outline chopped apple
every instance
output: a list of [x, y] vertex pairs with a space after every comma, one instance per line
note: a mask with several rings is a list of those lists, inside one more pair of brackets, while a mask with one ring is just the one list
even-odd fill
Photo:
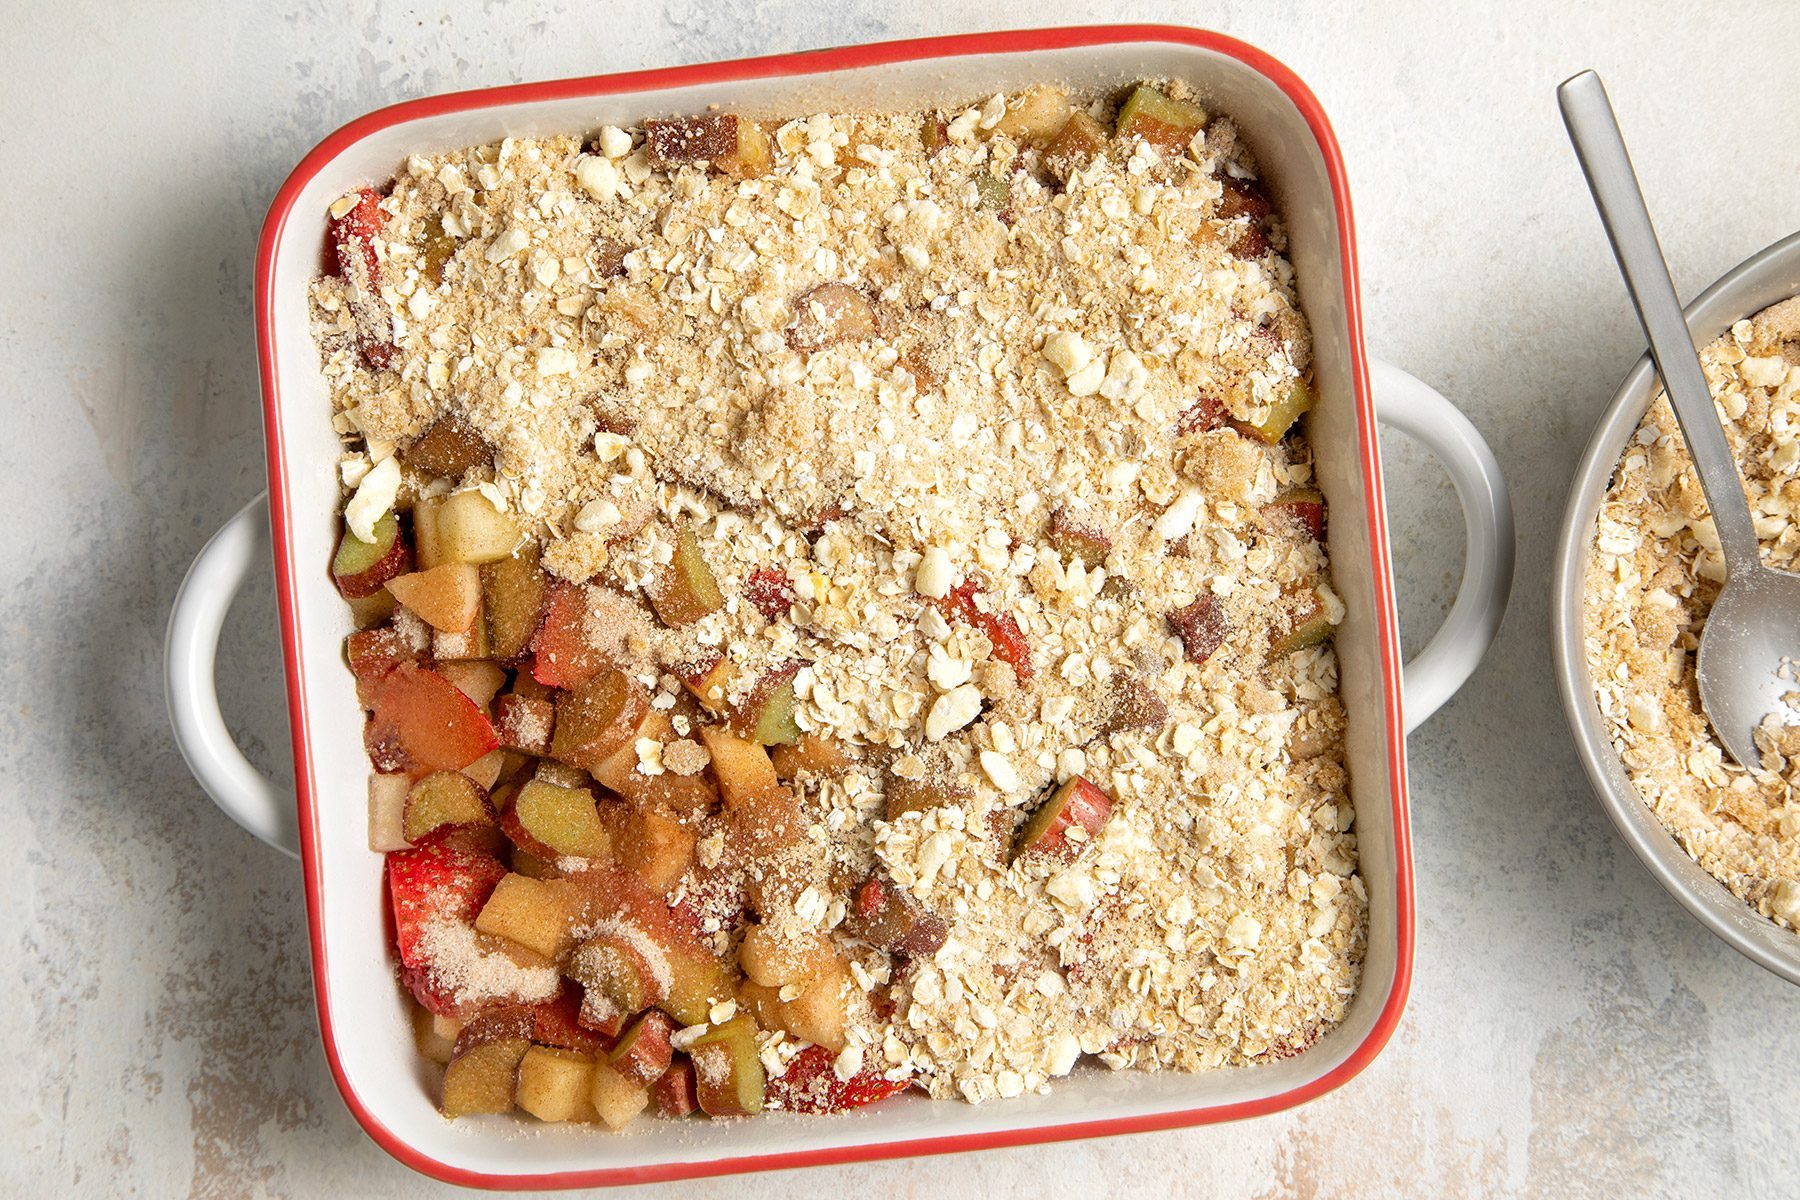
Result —
[[767, 134], [754, 121], [732, 114], [710, 113], [704, 115], [646, 121], [647, 152], [652, 165], [666, 170], [703, 162], [724, 173], [739, 178], [748, 178], [766, 173], [772, 163], [772, 147]]
[[1269, 414], [1259, 424], [1233, 423], [1242, 433], [1267, 444], [1279, 443], [1303, 414], [1311, 410], [1314, 400], [1311, 389], [1303, 378], [1295, 381], [1283, 396], [1271, 404]]
[[1324, 599], [1316, 588], [1298, 593], [1289, 603], [1287, 614], [1271, 632], [1270, 653], [1276, 656], [1285, 655], [1320, 644], [1331, 636], [1333, 628]]
[[437, 630], [432, 633], [432, 655], [439, 663], [480, 661], [490, 657], [485, 624], [479, 611], [466, 629], [453, 632]]
[[747, 977], [754, 983], [777, 988], [789, 984], [802, 984], [823, 974], [836, 953], [825, 935], [810, 932], [784, 933], [767, 924], [752, 924], [746, 928], [739, 949], [739, 962]]
[[475, 927], [478, 932], [504, 939], [546, 963], [553, 963], [564, 955], [573, 943], [573, 925], [581, 899], [574, 885], [563, 879], [536, 879], [513, 872], [501, 879], [476, 918]]
[[388, 582], [388, 588], [399, 602], [435, 629], [446, 632], [465, 632], [480, 614], [481, 594], [479, 572], [475, 566], [465, 563], [446, 563], [437, 567], [397, 577]]
[[446, 416], [435, 422], [400, 454], [401, 463], [409, 472], [430, 478], [443, 478], [455, 483], [475, 467], [492, 461], [492, 449], [481, 435], [458, 416]]
[[[393, 596], [384, 587], [368, 596], [360, 598], [346, 598], [346, 604], [351, 613], [353, 623], [358, 630], [366, 630], [379, 625], [391, 619], [398, 606]], [[411, 570], [410, 560], [403, 570]]]
[[602, 817], [611, 838], [613, 859], [638, 876], [651, 890], [664, 895], [671, 894], [686, 875], [695, 858], [696, 833], [671, 815], [654, 809], [617, 802], [606, 807]]
[[457, 687], [438, 673], [404, 662], [383, 677], [375, 694], [372, 723], [380, 728], [384, 740], [390, 734], [394, 743], [421, 767], [432, 770], [460, 770], [498, 746], [498, 738], [484, 713]]
[[1071, 119], [1071, 108], [1067, 92], [1060, 88], [1043, 85], [1035, 85], [1009, 100], [1004, 113], [992, 129], [993, 135], [1005, 136], [1020, 144], [1042, 147], [1050, 143]]
[[584, 682], [609, 663], [606, 658], [587, 636], [588, 596], [585, 586], [558, 581], [550, 585], [546, 593], [541, 621], [532, 638], [533, 661], [531, 675], [538, 683], [554, 688], [569, 688]]
[[1103, 735], [1134, 729], [1158, 730], [1167, 722], [1168, 708], [1151, 682], [1133, 674], [1115, 676], [1099, 731]]
[[518, 1065], [516, 1099], [517, 1107], [546, 1122], [589, 1121], [599, 1119], [593, 1100], [594, 1059], [571, 1050], [534, 1045], [527, 1050]]
[[765, 1089], [765, 1075], [758, 1051], [755, 1022], [741, 1012], [728, 1021], [711, 1027], [689, 1046], [688, 1052], [695, 1069], [697, 1096], [701, 1109], [711, 1116], [753, 1115], [762, 1111]]
[[609, 1063], [625, 1077], [645, 1086], [655, 1083], [670, 1067], [672, 1060], [671, 1036], [676, 1028], [670, 1017], [656, 1009], [643, 1013], [634, 1020], [608, 1054]]
[[881, 876], [872, 876], [854, 890], [849, 914], [849, 929], [876, 948], [912, 956], [930, 956], [947, 941], [948, 927], [944, 920], [919, 906], [910, 896]]
[[1112, 801], [1106, 793], [1083, 777], [1075, 776], [1057, 788], [1032, 814], [1018, 834], [1011, 858], [1015, 862], [1027, 855], [1058, 862], [1073, 862], [1084, 846], [1097, 835], [1110, 814]]
[[458, 1032], [444, 1080], [443, 1111], [451, 1118], [475, 1113], [508, 1112], [513, 1107], [518, 1065], [529, 1048], [530, 1013], [527, 1007], [509, 1004], [484, 1008], [465, 1021]]
[[432, 1012], [415, 1002], [412, 1007], [412, 1023], [415, 1045], [422, 1057], [440, 1065], [446, 1065], [451, 1061], [455, 1042], [454, 1036], [446, 1036], [438, 1029], [438, 1019]]
[[889, 774], [885, 787], [885, 815], [887, 820], [894, 821], [906, 813], [959, 804], [967, 800], [971, 794], [968, 789], [940, 778], [928, 776], [918, 779], [911, 779]]
[[762, 795], [782, 788], [766, 747], [756, 741], [740, 736], [722, 726], [703, 726], [699, 732], [711, 757], [711, 764], [727, 807], [751, 805]]
[[[835, 1052], [844, 1048], [848, 1025], [848, 1012], [843, 990], [850, 979], [847, 967], [835, 960], [816, 977], [802, 984], [779, 988], [747, 982], [739, 986], [739, 1000], [762, 1028], [781, 1030], [796, 1038], [829, 1047]], [[791, 992], [792, 999], [782, 1000], [783, 992]]]
[[485, 791], [466, 775], [451, 771], [439, 771], [428, 775], [413, 784], [406, 798], [402, 830], [406, 841], [416, 843], [441, 827], [465, 825], [493, 825], [494, 816]]
[[541, 879], [560, 878], [562, 873], [555, 863], [538, 857], [514, 845], [510, 857], [511, 867], [514, 872], [528, 877]]
[[490, 660], [459, 660], [437, 664], [437, 669], [478, 706], [485, 709], [492, 703], [499, 690], [506, 683], [506, 672]]
[[703, 665], [697, 665], [681, 668], [676, 673], [690, 693], [710, 712], [721, 716], [730, 709], [726, 696], [735, 671], [728, 657], [718, 656]]
[[404, 834], [404, 812], [411, 781], [405, 775], [374, 772], [369, 777], [369, 849], [383, 853], [406, 848], [409, 844]]
[[718, 794], [704, 774], [685, 776], [666, 770], [654, 775], [642, 772], [636, 744], [640, 739], [651, 739], [665, 746], [679, 739], [667, 714], [653, 707], [648, 709], [634, 736], [611, 755], [591, 767], [593, 778], [637, 807], [664, 809], [686, 820], [710, 810], [720, 801]]
[[867, 295], [857, 288], [838, 282], [827, 282], [816, 286], [794, 300], [795, 321], [787, 331], [788, 344], [794, 349], [809, 353], [846, 342], [863, 341], [875, 336], [879, 328], [877, 313]]
[[1231, 620], [1212, 592], [1203, 592], [1191, 603], [1168, 614], [1167, 618], [1182, 643], [1185, 655], [1190, 662], [1202, 665], [1222, 645], [1232, 628]]
[[397, 517], [391, 510], [379, 519], [374, 528], [374, 542], [363, 542], [347, 529], [343, 534], [332, 563], [332, 573], [340, 593], [347, 599], [363, 599], [378, 593], [389, 581], [411, 569], [412, 549], [400, 534]]
[[1307, 488], [1298, 488], [1282, 493], [1269, 505], [1267, 511], [1295, 522], [1313, 541], [1323, 542], [1326, 525], [1326, 510], [1323, 495], [1316, 490]]
[[493, 657], [509, 663], [520, 659], [530, 648], [540, 622], [548, 585], [547, 577], [540, 566], [539, 553], [535, 545], [527, 545], [511, 556], [482, 565], [479, 569], [483, 610], [487, 624], [488, 639]]
[[1050, 142], [1044, 152], [1046, 164], [1056, 178], [1066, 183], [1075, 171], [1085, 166], [1104, 151], [1107, 141], [1107, 134], [1104, 128], [1085, 112], [1075, 111]]
[[683, 1059], [672, 1064], [651, 1088], [653, 1100], [658, 1114], [665, 1117], [686, 1117], [698, 1111], [694, 1069], [690, 1061]]
[[618, 668], [607, 665], [563, 695], [556, 704], [551, 753], [557, 759], [591, 771], [634, 740], [649, 708], [649, 698], [640, 684]]
[[855, 764], [856, 756], [845, 743], [828, 735], [815, 732], [800, 734], [794, 743], [779, 745], [771, 750], [771, 761], [778, 778], [786, 783], [805, 775], [815, 778], [835, 778]]
[[1157, 89], [1139, 84], [1118, 111], [1115, 133], [1121, 137], [1138, 137], [1168, 154], [1177, 155], [1185, 151], [1195, 134], [1206, 124], [1206, 113], [1195, 105], [1173, 99]]
[[418, 500], [414, 508], [415, 538], [420, 565], [428, 569], [444, 563], [470, 563], [478, 565], [509, 558], [524, 540], [524, 533], [511, 515], [500, 511], [480, 491], [471, 490]]
[[514, 693], [498, 696], [495, 702], [495, 724], [501, 745], [508, 750], [530, 755], [548, 755], [555, 719], [555, 707], [550, 701]]
[[585, 790], [561, 786], [533, 779], [522, 786], [500, 819], [501, 827], [516, 845], [541, 858], [555, 860], [565, 857], [606, 858], [611, 852], [610, 839], [599, 818], [593, 796]]
[[593, 1069], [591, 1085], [591, 1103], [599, 1119], [614, 1131], [622, 1129], [650, 1106], [650, 1089], [622, 1075], [607, 1063], [596, 1063]]
[[1059, 508], [1052, 514], [1049, 530], [1049, 540], [1052, 548], [1065, 557], [1075, 559], [1089, 570], [1102, 566], [1111, 548], [1110, 539], [1102, 532], [1077, 518], [1066, 509]]
[[724, 601], [712, 571], [705, 561], [692, 528], [685, 526], [678, 532], [673, 560], [661, 569], [647, 593], [652, 607], [665, 624], [675, 627], [691, 624], [723, 607]]

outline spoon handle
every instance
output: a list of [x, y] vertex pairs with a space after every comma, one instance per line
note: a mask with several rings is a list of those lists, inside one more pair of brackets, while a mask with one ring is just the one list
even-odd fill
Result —
[[1718, 532], [1729, 576], [1760, 566], [1758, 544], [1742, 480], [1714, 404], [1608, 96], [1600, 77], [1590, 69], [1562, 83], [1557, 92], [1562, 114], [1695, 467]]

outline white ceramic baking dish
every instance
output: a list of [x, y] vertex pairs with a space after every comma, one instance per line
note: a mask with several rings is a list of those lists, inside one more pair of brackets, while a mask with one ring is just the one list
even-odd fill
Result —
[[[254, 500], [202, 550], [177, 600], [169, 631], [168, 696], [179, 743], [209, 795], [255, 835], [302, 858], [321, 1035], [343, 1098], [373, 1139], [411, 1167], [458, 1183], [502, 1187], [597, 1185], [1000, 1146], [1180, 1126], [1262, 1114], [1314, 1097], [1348, 1080], [1378, 1054], [1398, 1022], [1410, 982], [1414, 922], [1404, 732], [1444, 702], [1474, 669], [1496, 630], [1511, 583], [1511, 514], [1495, 463], [1476, 432], [1447, 401], [1403, 373], [1365, 359], [1348, 188], [1335, 140], [1315, 99], [1292, 73], [1259, 51], [1219, 35], [1172, 27], [1126, 26], [972, 35], [504, 88], [429, 98], [378, 111], [331, 135], [299, 165], [274, 202], [259, 245], [256, 303], [269, 469], [268, 507]], [[1320, 484], [1330, 503], [1330, 556], [1349, 614], [1337, 637], [1349, 726], [1349, 761], [1372, 922], [1362, 988], [1344, 1021], [1299, 1056], [1264, 1066], [1191, 1075], [1080, 1071], [1048, 1095], [975, 1107], [908, 1096], [841, 1118], [778, 1116], [735, 1122], [642, 1122], [626, 1137], [491, 1117], [449, 1123], [438, 1115], [396, 991], [381, 900], [382, 857], [367, 850], [362, 715], [340, 653], [349, 618], [325, 571], [335, 536], [337, 443], [307, 322], [306, 283], [319, 270], [327, 204], [350, 188], [391, 177], [409, 152], [622, 124], [717, 103], [755, 116], [952, 103], [1049, 80], [1091, 90], [1155, 76], [1185, 77], [1240, 123], [1289, 222], [1300, 293], [1315, 334], [1319, 406], [1310, 419]], [[1386, 419], [1427, 444], [1448, 468], [1463, 505], [1470, 549], [1463, 587], [1443, 629], [1409, 669], [1404, 703], [1371, 380]], [[272, 535], [295, 758], [296, 795], [281, 794], [243, 760], [219, 716], [211, 669], [220, 625], [233, 594], [260, 561], [266, 528]]]

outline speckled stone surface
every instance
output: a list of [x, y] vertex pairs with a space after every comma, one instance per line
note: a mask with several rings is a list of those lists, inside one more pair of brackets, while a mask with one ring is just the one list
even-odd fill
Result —
[[[270, 196], [302, 153], [338, 124], [386, 102], [449, 89], [901, 36], [1113, 16], [1072, 1], [780, 4], [767, 0], [402, 4], [28, 3], [8, 12], [0, 117], [6, 192], [6, 286], [0, 289], [0, 461], [0, 637], [6, 645], [0, 755], [0, 1194], [405, 1196], [443, 1190], [390, 1161], [353, 1124], [328, 1079], [312, 1010], [298, 868], [242, 835], [192, 784], [170, 740], [160, 694], [161, 631], [184, 566], [217, 524], [260, 488], [263, 469], [249, 305], [254, 237]], [[1137, 2], [1130, 16], [1219, 27], [1266, 47], [1308, 79], [1332, 115], [1353, 174], [1372, 347], [1458, 399], [1509, 471], [1523, 537], [1514, 607], [1488, 665], [1411, 743], [1421, 922], [1413, 1003], [1391, 1047], [1361, 1078], [1306, 1109], [1228, 1127], [648, 1190], [683, 1196], [1087, 1196], [1106, 1193], [1301, 1196], [1784, 1194], [1800, 1189], [1792, 1070], [1800, 1058], [1800, 995], [1711, 939], [1625, 853], [1580, 777], [1553, 692], [1546, 651], [1548, 539], [1586, 430], [1641, 345], [1553, 108], [1553, 84], [1590, 65], [1610, 82], [1684, 295], [1800, 224], [1800, 9], [1781, 2], [1677, 5], [1513, 3], [1503, 19], [1446, 15], [1434, 5]], [[1396, 438], [1386, 448], [1406, 641], [1420, 646], [1452, 596], [1461, 544], [1448, 483], [1420, 452]], [[225, 643], [222, 690], [253, 756], [278, 767], [286, 751], [272, 606], [266, 587], [240, 605]]]

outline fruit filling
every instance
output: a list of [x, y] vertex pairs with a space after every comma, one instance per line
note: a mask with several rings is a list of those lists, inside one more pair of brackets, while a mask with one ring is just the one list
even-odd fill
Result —
[[330, 211], [334, 272], [314, 282], [310, 306], [343, 452], [343, 531], [327, 569], [351, 610], [346, 656], [366, 718], [371, 849], [384, 853], [397, 971], [446, 1116], [501, 1112], [620, 1129], [635, 1120], [842, 1112], [912, 1091], [977, 1102], [1042, 1092], [1077, 1068], [1211, 1070], [1297, 1054], [1341, 1018], [1357, 986], [1367, 927], [1331, 634], [1345, 613], [1327, 574], [1328, 523], [1304, 426], [1316, 393], [1283, 222], [1235, 125], [1178, 82], [1147, 82], [1104, 97], [1040, 87], [933, 112], [819, 114], [785, 121], [723, 111], [408, 158], [390, 184], [345, 195]]

